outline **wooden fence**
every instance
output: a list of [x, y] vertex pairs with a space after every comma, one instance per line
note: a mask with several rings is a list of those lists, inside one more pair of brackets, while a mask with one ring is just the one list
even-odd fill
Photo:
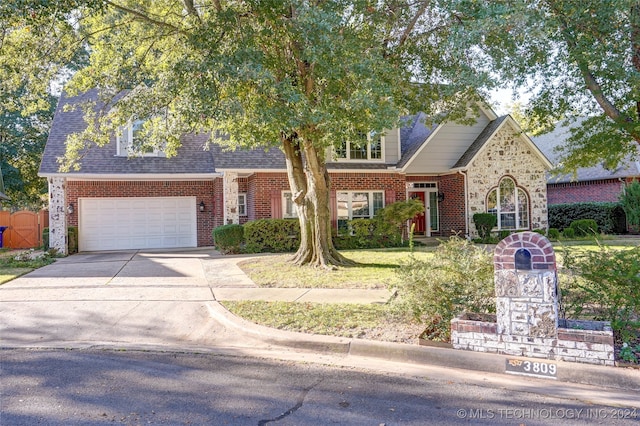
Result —
[[37, 248], [43, 246], [42, 235], [43, 228], [48, 227], [48, 211], [44, 210], [37, 213], [29, 211], [20, 211], [13, 213], [6, 211], [0, 211], [0, 226], [7, 227], [3, 233], [3, 247], [20, 249], [27, 248]]

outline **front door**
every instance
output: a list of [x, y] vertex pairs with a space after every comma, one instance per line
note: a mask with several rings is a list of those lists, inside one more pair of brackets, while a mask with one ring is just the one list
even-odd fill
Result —
[[[412, 219], [412, 224], [414, 224], [414, 234], [425, 235], [427, 227], [426, 220], [426, 214], [427, 210], [425, 207], [425, 210], [417, 215]], [[417, 199], [421, 200], [422, 204], [425, 205], [425, 194], [423, 190], [419, 192], [409, 192], [409, 198], [413, 199]]]

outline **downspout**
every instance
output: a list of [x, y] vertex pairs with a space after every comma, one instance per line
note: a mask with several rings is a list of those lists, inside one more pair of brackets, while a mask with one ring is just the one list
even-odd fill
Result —
[[461, 170], [457, 171], [463, 176], [464, 188], [464, 196], [465, 204], [464, 208], [465, 226], [465, 237], [470, 238], [469, 231], [469, 216], [468, 212], [469, 206], [468, 191], [467, 176], [466, 171]]

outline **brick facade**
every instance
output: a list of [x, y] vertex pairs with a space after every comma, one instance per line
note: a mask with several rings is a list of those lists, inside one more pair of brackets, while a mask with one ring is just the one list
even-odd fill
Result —
[[548, 204], [558, 204], [588, 202], [617, 202], [624, 185], [625, 184], [617, 179], [607, 179], [605, 180], [586, 181], [563, 183], [550, 183], [547, 185], [548, 199]]
[[[197, 246], [212, 246], [212, 230], [220, 223], [218, 213], [222, 207], [222, 190], [216, 191], [216, 186], [213, 181], [68, 181], [66, 189], [66, 205], [72, 203], [77, 206], [79, 198], [137, 197], [196, 196], [196, 206], [201, 202], [205, 203], [206, 208], [205, 212], [197, 212]], [[74, 213], [68, 216], [68, 226], [78, 226], [78, 213], [77, 208]]]

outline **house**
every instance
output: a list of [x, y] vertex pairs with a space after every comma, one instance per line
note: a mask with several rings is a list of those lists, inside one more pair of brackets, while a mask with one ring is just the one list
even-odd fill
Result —
[[[568, 204], [580, 202], [617, 202], [622, 191], [627, 183], [640, 178], [640, 162], [628, 157], [614, 170], [607, 169], [602, 164], [591, 167], [578, 169], [575, 175], [569, 174], [558, 176], [549, 174], [547, 184], [548, 205], [561, 204]], [[554, 131], [531, 139], [535, 144], [554, 165], [559, 164], [555, 148], [563, 145], [570, 135], [570, 126], [558, 126]]]
[[[282, 151], [277, 150], [228, 151], [216, 145], [204, 151], [209, 135], [183, 135], [177, 156], [166, 158], [162, 152], [144, 152], [128, 157], [135, 135], [135, 125], [120, 137], [114, 135], [106, 146], [92, 148], [83, 153], [80, 171], [60, 172], [57, 158], [64, 154], [66, 137], [85, 128], [81, 109], [68, 110], [64, 107], [96, 96], [91, 92], [75, 98], [62, 96], [56, 111], [39, 174], [48, 180], [50, 201], [50, 245], [66, 253], [66, 231], [68, 226], [78, 226], [80, 251], [207, 246], [212, 244], [212, 230], [221, 224], [240, 223], [255, 219], [295, 217]], [[547, 228], [546, 171], [552, 166], [510, 116], [497, 117], [489, 107], [481, 107], [474, 125], [465, 125], [447, 122], [427, 127], [422, 114], [407, 117], [405, 126], [379, 135], [364, 135], [369, 140], [362, 148], [345, 142], [335, 150], [328, 168], [332, 180], [331, 201], [333, 224], [338, 230], [350, 219], [372, 217], [384, 205], [410, 197], [424, 200], [427, 212], [414, 219], [416, 232], [428, 236], [449, 236], [452, 232], [474, 235], [473, 213], [490, 211], [499, 215], [498, 228], [511, 230]]]

